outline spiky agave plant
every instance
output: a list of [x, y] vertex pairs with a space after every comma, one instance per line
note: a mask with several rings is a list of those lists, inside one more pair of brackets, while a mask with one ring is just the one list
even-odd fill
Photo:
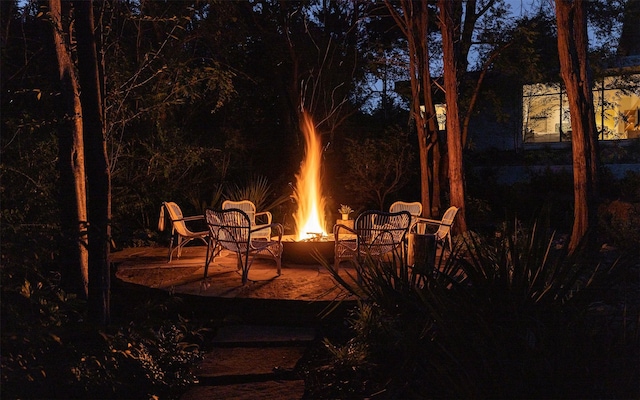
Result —
[[464, 388], [464, 392], [453, 392], [455, 396], [463, 395], [477, 397], [531, 397], [568, 396], [576, 393], [576, 387], [580, 388], [582, 395], [589, 395], [594, 390], [583, 380], [595, 367], [603, 349], [594, 347], [593, 326], [588, 323], [593, 316], [593, 305], [602, 299], [603, 291], [616, 285], [616, 264], [605, 265], [597, 258], [587, 257], [587, 251], [577, 251], [570, 255], [554, 232], [535, 223], [531, 229], [523, 228], [517, 220], [513, 225], [506, 226], [501, 239], [496, 244], [477, 235], [466, 235], [460, 255], [450, 261], [458, 266], [452, 270], [463, 272], [458, 279], [445, 278], [435, 279], [421, 291], [421, 299], [436, 328], [435, 341], [442, 351], [437, 351], [441, 365], [427, 364], [432, 375], [446, 376], [457, 382], [453, 387]]
[[358, 267], [361, 279], [349, 279], [333, 273], [336, 282], [369, 303], [384, 310], [380, 314], [393, 321], [383, 325], [396, 327], [393, 339], [377, 344], [390, 348], [384, 353], [400, 355], [390, 364], [388, 387], [393, 386], [405, 396], [485, 397], [525, 396], [532, 397], [567, 396], [576, 393], [576, 386], [582, 395], [593, 393], [593, 386], [576, 384], [585, 376], [598, 377], [593, 374], [606, 346], [597, 343], [593, 338], [609, 327], [594, 327], [592, 322], [594, 306], [602, 298], [603, 290], [613, 287], [616, 281], [616, 264], [605, 265], [579, 251], [569, 255], [553, 232], [535, 225], [529, 230], [517, 222], [505, 228], [501, 239], [497, 242], [469, 233], [448, 258], [440, 260], [435, 269], [427, 274], [413, 270], [409, 265], [375, 262], [367, 258]]
[[249, 200], [253, 202], [257, 210], [262, 211], [271, 211], [291, 201], [289, 195], [282, 195], [274, 199], [272, 198], [273, 191], [267, 178], [263, 176], [253, 176], [243, 186], [235, 185], [228, 187], [225, 191], [225, 198], [236, 201], [243, 200]]
[[248, 200], [252, 201], [258, 210], [263, 210], [271, 193], [271, 187], [266, 177], [262, 176], [254, 176], [247, 181], [244, 186], [237, 185], [237, 184], [228, 188], [226, 192], [226, 197], [231, 200], [237, 201], [242, 200]]

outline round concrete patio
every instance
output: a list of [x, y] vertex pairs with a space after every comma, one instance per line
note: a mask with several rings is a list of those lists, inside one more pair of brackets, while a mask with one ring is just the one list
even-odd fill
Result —
[[[242, 285], [240, 272], [236, 268], [236, 255], [224, 250], [209, 266], [208, 277], [204, 281], [204, 270], [206, 246], [190, 246], [184, 248], [180, 258], [174, 257], [171, 263], [168, 262], [168, 249], [164, 247], [130, 248], [111, 253], [111, 262], [115, 269], [115, 277], [124, 282], [164, 290], [173, 293], [212, 297], [320, 301], [346, 300], [353, 299], [347, 292], [336, 284], [330, 272], [319, 263], [313, 264], [296, 264], [283, 260], [281, 276], [277, 275], [276, 265], [273, 260], [257, 258], [251, 267], [247, 284]], [[348, 263], [342, 263], [339, 274], [346, 280], [355, 280], [355, 269]]]

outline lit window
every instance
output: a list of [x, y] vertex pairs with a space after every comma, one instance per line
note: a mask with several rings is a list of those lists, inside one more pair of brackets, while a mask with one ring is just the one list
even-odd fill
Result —
[[436, 104], [435, 107], [436, 112], [436, 116], [438, 123], [438, 127], [440, 131], [442, 131], [446, 130], [446, 104]]
[[[640, 137], [639, 115], [640, 103], [640, 75], [633, 75], [625, 77], [608, 77], [595, 83], [593, 94], [597, 129], [601, 140], [612, 140], [636, 138]], [[525, 143], [537, 143], [564, 142], [571, 140], [571, 122], [566, 92], [560, 84], [535, 84], [523, 86], [523, 138]]]
[[[438, 128], [441, 132], [442, 131], [446, 130], [446, 104], [435, 104], [434, 106], [438, 123]], [[425, 107], [421, 104], [420, 109], [421, 115], [424, 116], [425, 111]]]

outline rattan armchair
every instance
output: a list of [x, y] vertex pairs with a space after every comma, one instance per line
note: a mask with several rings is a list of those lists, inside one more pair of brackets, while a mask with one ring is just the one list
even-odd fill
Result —
[[[218, 210], [208, 209], [205, 212], [206, 221], [209, 228], [210, 239], [206, 257], [204, 276], [206, 281], [210, 262], [224, 249], [234, 252], [237, 256], [237, 268], [242, 272], [242, 285], [246, 284], [248, 280], [248, 274], [255, 257], [259, 255], [273, 259], [276, 263], [278, 276], [281, 274], [281, 260], [283, 249], [282, 241], [283, 227], [280, 223], [274, 223], [257, 227], [251, 223], [251, 219], [244, 210], [236, 209]], [[269, 240], [264, 240], [264, 237], [260, 236], [260, 232], [267, 229], [275, 235]]]

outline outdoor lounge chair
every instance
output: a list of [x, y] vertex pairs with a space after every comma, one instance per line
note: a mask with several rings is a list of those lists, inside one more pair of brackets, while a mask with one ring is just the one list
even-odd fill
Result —
[[404, 257], [406, 244], [405, 240], [411, 223], [411, 214], [406, 211], [392, 213], [370, 210], [362, 213], [355, 220], [353, 229], [341, 224], [335, 224], [334, 231], [335, 248], [334, 253], [334, 269], [338, 272], [340, 261], [348, 260], [361, 265], [363, 260], [369, 258], [375, 260], [381, 260], [389, 253], [400, 258]]
[[204, 221], [204, 215], [184, 217], [180, 207], [174, 202], [163, 202], [161, 207], [158, 227], [160, 231], [164, 231], [165, 223], [164, 217], [165, 209], [168, 214], [171, 222], [172, 227], [169, 248], [168, 262], [172, 262], [172, 256], [175, 249], [178, 259], [181, 255], [182, 249], [185, 245], [193, 240], [202, 240], [207, 246], [209, 231], [192, 231], [187, 226], [187, 222], [200, 221]]
[[[224, 249], [234, 252], [237, 256], [237, 268], [242, 271], [242, 285], [246, 284], [249, 270], [256, 256], [260, 255], [273, 259], [277, 266], [277, 274], [281, 275], [281, 259], [283, 248], [282, 242], [283, 226], [278, 223], [274, 223], [257, 227], [252, 224], [249, 216], [243, 210], [237, 209], [220, 210], [206, 209], [205, 216], [210, 235], [210, 239], [206, 257], [204, 276], [205, 281], [207, 279], [209, 263]], [[258, 234], [264, 230], [274, 231], [275, 235], [271, 240], [264, 240], [264, 236]], [[261, 239], [255, 239], [256, 235]]]
[[411, 225], [413, 226], [417, 220], [417, 217], [421, 217], [422, 211], [422, 204], [419, 202], [412, 202], [396, 201], [390, 206], [389, 211], [391, 213], [402, 211], [406, 211], [410, 213], [412, 217], [411, 219], [412, 221]]
[[255, 204], [248, 200], [233, 201], [231, 200], [225, 200], [222, 204], [222, 210], [231, 209], [239, 209], [245, 212], [249, 218], [253, 227], [254, 227], [255, 231], [252, 235], [254, 239], [262, 238], [267, 240], [271, 240], [271, 229], [266, 228], [262, 230], [258, 228], [266, 227], [272, 223], [272, 214], [268, 211], [257, 212]]
[[458, 207], [452, 206], [445, 211], [441, 220], [436, 220], [424, 218], [418, 218], [416, 223], [412, 226], [412, 233], [427, 233], [435, 227], [438, 229], [433, 234], [435, 235], [436, 245], [440, 245], [442, 248], [442, 253], [444, 254], [445, 249], [448, 245], [449, 251], [453, 249], [451, 233], [451, 229], [458, 211]]
[[412, 265], [414, 261], [413, 246], [413, 236], [412, 232], [414, 232], [413, 227], [417, 221], [417, 217], [421, 217], [422, 211], [422, 204], [419, 202], [412, 202], [396, 201], [389, 207], [389, 212], [393, 212], [406, 211], [411, 214], [411, 222], [409, 230], [410, 234], [407, 235], [407, 262]]

